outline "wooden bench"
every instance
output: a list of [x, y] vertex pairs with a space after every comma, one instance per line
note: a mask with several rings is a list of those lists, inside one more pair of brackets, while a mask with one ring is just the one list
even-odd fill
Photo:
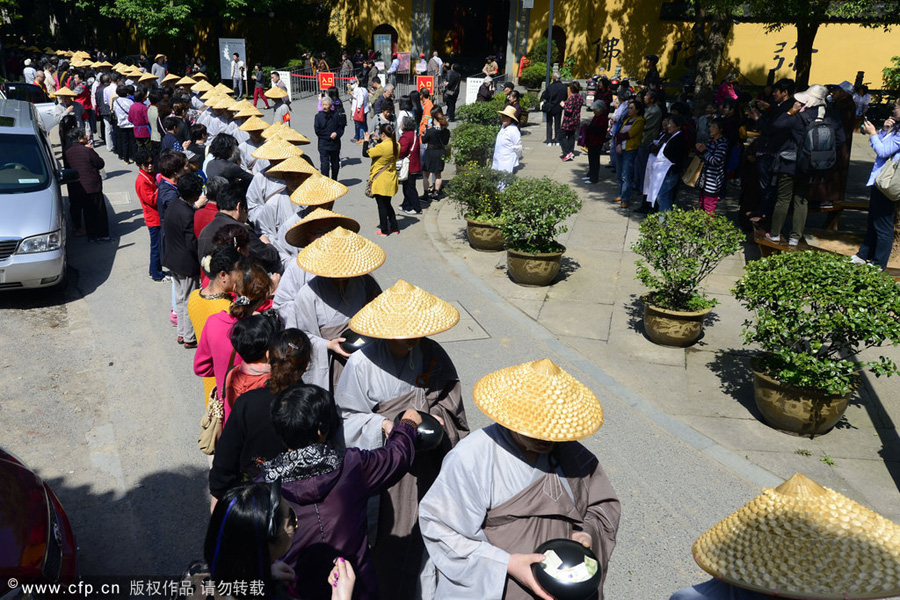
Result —
[[808, 213], [829, 213], [824, 226], [825, 230], [838, 231], [838, 221], [844, 210], [849, 210], [868, 211], [869, 207], [869, 202], [851, 201], [842, 201], [830, 207], [824, 208], [810, 206]]

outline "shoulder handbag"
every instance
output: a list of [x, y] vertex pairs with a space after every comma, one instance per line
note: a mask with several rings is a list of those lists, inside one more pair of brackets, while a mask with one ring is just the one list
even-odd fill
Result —
[[372, 188], [374, 181], [387, 169], [391, 162], [388, 162], [385, 166], [380, 169], [373, 177], [368, 180], [365, 190], [365, 196], [371, 198], [375, 197], [373, 192]]
[[695, 188], [698, 186], [703, 164], [701, 159], [698, 155], [694, 155], [691, 161], [681, 177], [683, 183], [688, 187]]
[[114, 126], [118, 126], [118, 118], [115, 110], [115, 106], [118, 106], [118, 101], [114, 99], [113, 104], [113, 108], [111, 108], [109, 116], [111, 124]]
[[897, 172], [900, 170], [900, 161], [893, 158], [888, 159], [878, 172], [875, 179], [875, 187], [885, 195], [890, 200], [894, 202], [900, 201], [900, 173]]
[[[207, 410], [200, 423], [201, 427], [200, 437], [198, 439], [198, 445], [202, 453], [209, 455], [214, 455], [217, 442], [222, 433], [224, 417], [224, 389], [220, 399], [215, 386], [211, 391], [208, 399]], [[226, 373], [232, 369], [236, 355], [236, 351], [232, 350]]]
[[405, 181], [409, 179], [410, 161], [410, 157], [413, 151], [417, 152], [418, 136], [413, 135], [413, 142], [408, 155], [402, 159], [398, 160], [396, 163], [396, 169], [398, 173], [398, 181]]
[[361, 102], [355, 109], [352, 117], [355, 122], [362, 123], [366, 121], [365, 113]]

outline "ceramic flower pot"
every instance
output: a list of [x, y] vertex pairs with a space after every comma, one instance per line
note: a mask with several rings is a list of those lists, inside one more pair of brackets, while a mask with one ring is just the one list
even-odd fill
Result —
[[702, 333], [705, 317], [712, 309], [705, 309], [701, 311], [678, 311], [666, 309], [652, 305], [649, 299], [651, 294], [644, 294], [641, 298], [644, 304], [644, 312], [643, 316], [644, 328], [649, 338], [655, 343], [666, 346], [685, 347], [695, 343]]
[[565, 247], [561, 246], [561, 251], [550, 253], [530, 253], [507, 249], [507, 267], [509, 275], [517, 284], [529, 286], [546, 286], [553, 282], [560, 270], [562, 256], [565, 251]]
[[502, 233], [497, 226], [465, 217], [467, 225], [466, 230], [467, 235], [470, 245], [475, 249], [481, 251], [499, 251], [504, 249], [505, 243]]
[[750, 361], [754, 379], [754, 397], [756, 405], [769, 425], [781, 431], [802, 436], [812, 437], [826, 433], [834, 427], [845, 413], [849, 402], [850, 393], [842, 395], [826, 393], [815, 389], [798, 387], [782, 383], [765, 373], [759, 356]]

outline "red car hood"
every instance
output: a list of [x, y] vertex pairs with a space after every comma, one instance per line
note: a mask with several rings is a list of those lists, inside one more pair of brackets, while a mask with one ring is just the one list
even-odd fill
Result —
[[36, 474], [5, 452], [0, 451], [0, 576], [15, 575], [25, 578], [31, 576], [40, 577], [41, 567], [45, 552], [49, 525], [48, 500], [42, 481]]

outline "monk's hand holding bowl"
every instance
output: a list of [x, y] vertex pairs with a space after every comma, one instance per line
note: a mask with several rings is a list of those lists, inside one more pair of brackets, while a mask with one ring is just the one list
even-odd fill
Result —
[[552, 596], [548, 595], [539, 585], [534, 576], [531, 565], [535, 563], [539, 563], [545, 560], [544, 554], [510, 554], [507, 570], [508, 574], [520, 583], [532, 591], [535, 595], [544, 600], [554, 600]]

